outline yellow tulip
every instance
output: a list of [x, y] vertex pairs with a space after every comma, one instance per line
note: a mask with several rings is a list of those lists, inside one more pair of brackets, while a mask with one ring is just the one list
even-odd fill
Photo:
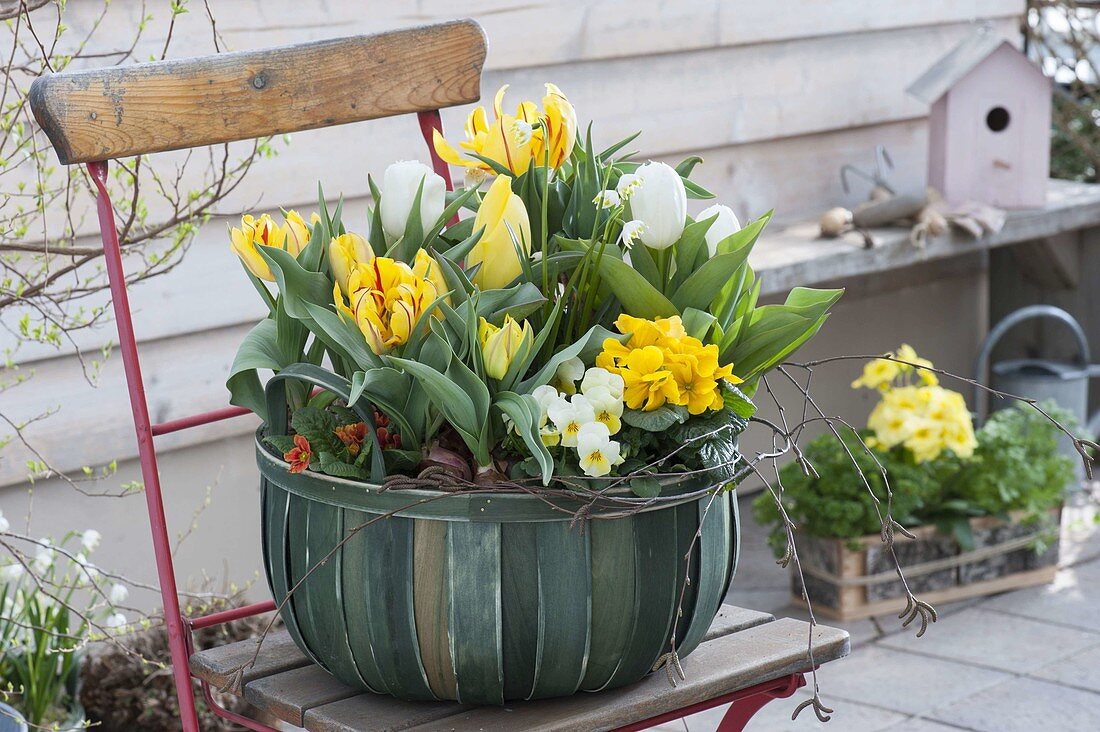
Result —
[[272, 218], [266, 213], [257, 218], [247, 214], [242, 216], [240, 229], [234, 227], [230, 229], [231, 247], [252, 274], [261, 280], [271, 281], [275, 280], [267, 263], [259, 253], [258, 246], [265, 246], [282, 249], [297, 257], [309, 242], [310, 232], [304, 221], [296, 211], [288, 211], [283, 226], [277, 226]]
[[466, 263], [467, 268], [482, 265], [473, 278], [473, 282], [483, 290], [503, 288], [510, 284], [522, 271], [516, 244], [526, 253], [530, 253], [531, 235], [528, 214], [522, 200], [510, 190], [511, 178], [502, 175], [497, 177], [487, 192], [478, 209], [473, 226], [474, 231], [484, 229], [480, 239], [467, 256]]
[[370, 261], [357, 263], [348, 276], [346, 286], [349, 302], [345, 302], [339, 283], [335, 284], [333, 295], [337, 311], [358, 327], [372, 351], [377, 354], [385, 353], [407, 342], [420, 317], [437, 297], [436, 287], [431, 280], [418, 275], [406, 264], [387, 257], [373, 257]]
[[347, 292], [348, 278], [358, 263], [369, 263], [373, 257], [373, 251], [368, 241], [362, 236], [352, 233], [346, 233], [331, 239], [328, 250], [330, 267], [334, 280], [343, 292]]
[[[470, 113], [465, 126], [466, 140], [459, 143], [459, 147], [467, 151], [495, 161], [517, 176], [528, 170], [533, 160], [536, 165], [544, 164], [548, 146], [550, 166], [557, 168], [568, 158], [576, 138], [577, 123], [575, 110], [558, 88], [552, 84], [546, 84], [547, 95], [543, 99], [544, 111], [540, 111], [535, 103], [530, 101], [521, 102], [514, 115], [504, 113], [502, 104], [507, 85], [498, 90], [493, 103], [495, 118], [490, 124], [484, 107], [479, 106]], [[436, 152], [445, 161], [479, 174], [489, 174], [494, 171], [487, 163], [475, 158], [465, 158], [437, 130], [432, 138]]]
[[[543, 99], [543, 106], [545, 110], [544, 121], [546, 128], [546, 144], [549, 149], [549, 166], [556, 169], [570, 156], [575, 143], [577, 132], [577, 119], [575, 110], [563, 93], [552, 83], [545, 84], [547, 94]], [[543, 157], [539, 155], [538, 162], [542, 162]]]
[[[412, 268], [414, 274], [419, 278], [429, 280], [433, 285], [437, 295], [446, 292], [450, 289], [445, 279], [440, 264], [426, 251], [420, 248], [415, 256]], [[449, 296], [444, 302], [450, 304]], [[441, 317], [441, 313], [436, 309], [436, 314]]]
[[285, 235], [286, 250], [296, 256], [308, 245], [311, 235], [310, 228], [298, 212], [290, 209], [286, 214], [283, 228]]
[[504, 378], [516, 358], [524, 358], [533, 344], [533, 332], [528, 322], [524, 321], [522, 326], [510, 316], [506, 316], [503, 325], [499, 328], [488, 322], [485, 318], [481, 318], [478, 333], [487, 377], [499, 380]]

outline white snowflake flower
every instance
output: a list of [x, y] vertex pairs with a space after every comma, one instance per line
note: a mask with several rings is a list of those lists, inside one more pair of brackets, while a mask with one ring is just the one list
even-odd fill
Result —
[[101, 542], [102, 536], [96, 529], [89, 529], [84, 531], [81, 537], [81, 543], [86, 551], [90, 552], [95, 550]]
[[628, 173], [621, 176], [616, 186], [616, 191], [623, 202], [628, 200], [633, 193], [642, 185], [643, 181], [641, 177], [632, 173]]
[[24, 569], [22, 565], [17, 562], [12, 564], [7, 565], [0, 569], [0, 579], [8, 583], [13, 583], [19, 579], [24, 573]]
[[109, 599], [112, 605], [117, 605], [123, 603], [128, 598], [129, 594], [128, 588], [124, 585], [119, 583], [114, 583], [110, 589], [109, 594]]
[[55, 559], [55, 552], [49, 539], [43, 539], [43, 546], [40, 546], [32, 563], [32, 567], [36, 574], [42, 575], [53, 566]]
[[114, 613], [105, 620], [104, 625], [106, 628], [115, 629], [121, 628], [127, 625], [127, 619], [125, 615], [121, 613]]
[[513, 124], [512, 130], [514, 139], [517, 145], [524, 146], [530, 143], [534, 129], [533, 125], [524, 120], [516, 119]]
[[621, 199], [618, 193], [614, 190], [604, 190], [597, 194], [593, 201], [600, 209], [609, 209], [621, 205]]
[[0, 511], [0, 532], [6, 532], [10, 529], [10, 524], [8, 520], [4, 516], [2, 511]]
[[647, 228], [646, 224], [639, 220], [632, 220], [623, 224], [623, 228], [620, 237], [620, 243], [628, 250], [632, 248], [637, 240], [644, 234]]

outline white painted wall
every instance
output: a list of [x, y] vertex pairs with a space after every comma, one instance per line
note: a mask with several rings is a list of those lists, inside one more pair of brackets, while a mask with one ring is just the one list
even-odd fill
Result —
[[[864, 192], [843, 195], [836, 171], [845, 161], [867, 166], [875, 144], [885, 143], [898, 166], [893, 179], [902, 189], [924, 185], [927, 110], [904, 93], [905, 86], [970, 32], [974, 21], [987, 21], [1008, 38], [1017, 32], [1019, 0], [888, 2], [789, 0], [780, 4], [749, 0], [707, 1], [613, 0], [606, 2], [487, 0], [423, 0], [417, 3], [338, 0], [306, 4], [284, 0], [221, 0], [214, 5], [219, 29], [232, 49], [243, 49], [374, 31], [455, 17], [475, 17], [485, 26], [490, 46], [482, 93], [488, 102], [499, 84], [511, 83], [510, 102], [541, 94], [541, 83], [552, 80], [572, 99], [582, 120], [595, 119], [597, 140], [611, 141], [641, 128], [645, 132], [636, 145], [642, 158], [677, 160], [697, 151], [706, 159], [696, 176], [741, 214], [752, 217], [774, 207], [781, 222], [815, 215], [826, 206], [857, 201]], [[223, 380], [240, 336], [262, 311], [228, 249], [224, 227], [241, 209], [311, 208], [317, 179], [323, 179], [328, 195], [344, 194], [354, 217], [366, 208], [366, 172], [378, 173], [394, 159], [426, 156], [414, 120], [406, 117], [296, 134], [280, 156], [263, 162], [216, 218], [200, 232], [183, 264], [167, 277], [145, 284], [131, 294], [154, 420], [170, 419], [225, 404]], [[184, 526], [212, 476], [222, 471], [213, 507], [202, 520], [206, 538], [196, 541], [182, 572], [222, 574], [224, 556], [234, 579], [248, 579], [257, 563], [254, 469], [246, 435], [255, 422], [247, 419], [161, 439], [173, 450], [162, 461], [162, 475], [176, 526]], [[109, 360], [96, 391], [81, 381], [75, 359], [42, 350], [25, 352], [25, 368], [35, 373], [34, 385], [5, 394], [5, 411], [29, 415], [55, 405], [61, 413], [27, 435], [57, 463], [70, 469], [111, 455], [132, 473], [135, 449], [119, 359]], [[104, 560], [148, 575], [152, 561], [139, 498], [114, 503], [74, 501], [71, 490], [46, 482], [35, 488], [36, 529], [55, 532], [96, 518], [115, 548], [104, 548]], [[974, 343], [966, 328], [947, 334], [906, 309], [900, 321], [881, 316], [891, 299], [880, 295], [865, 301], [849, 296], [812, 349], [815, 353], [888, 349], [908, 325], [921, 326], [928, 356], [942, 358]], [[948, 284], [915, 290], [903, 300], [914, 307], [931, 304], [958, 322], [977, 315], [976, 276], [963, 274]], [[13, 445], [0, 458], [0, 503], [9, 518], [22, 510], [24, 453]], [[212, 46], [199, 12], [181, 16], [175, 32], [182, 48], [205, 54]], [[103, 40], [137, 22], [137, 0], [115, 0]], [[74, 36], [89, 20], [81, 3], [69, 3]], [[460, 130], [466, 110], [444, 111], [446, 129]], [[109, 328], [81, 336], [93, 348], [114, 334]], [[837, 405], [852, 403], [840, 389], [850, 373], [832, 380]], [[151, 157], [152, 165], [168, 165], [175, 159], [171, 153]], [[141, 47], [157, 51], [164, 39], [149, 36]], [[94, 242], [93, 218], [81, 230]]]

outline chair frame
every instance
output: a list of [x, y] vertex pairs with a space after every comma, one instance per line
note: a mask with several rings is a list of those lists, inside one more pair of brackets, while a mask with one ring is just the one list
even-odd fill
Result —
[[[189, 659], [194, 652], [193, 631], [276, 610], [273, 600], [192, 618], [182, 615], [163, 501], [155, 437], [249, 414], [248, 408], [226, 407], [161, 423], [151, 422], [129, 300], [116, 220], [107, 184], [109, 159], [266, 136], [415, 112], [435, 170], [453, 190], [449, 167], [434, 151], [433, 133], [443, 129], [439, 109], [474, 102], [480, 98], [480, 75], [486, 53], [485, 35], [477, 22], [465, 20], [385, 33], [255, 51], [45, 76], [35, 80], [30, 92], [32, 110], [63, 164], [84, 163], [96, 189], [98, 219], [114, 314], [133, 419], [182, 725], [185, 732], [199, 732]], [[240, 125], [221, 124], [233, 113], [255, 103], [256, 94], [276, 92], [279, 100], [291, 93], [293, 102], [272, 116], [246, 115]], [[207, 706], [218, 715], [254, 731], [275, 732], [274, 728], [221, 707], [204, 680], [200, 687]], [[326, 106], [326, 96], [350, 94], [351, 98]], [[372, 97], [371, 83], [385, 87]], [[165, 112], [165, 99], [173, 102]]]

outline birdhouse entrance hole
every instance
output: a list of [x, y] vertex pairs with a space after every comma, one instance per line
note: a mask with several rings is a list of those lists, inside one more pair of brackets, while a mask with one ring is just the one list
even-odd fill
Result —
[[1000, 132], [1004, 130], [1008, 127], [1010, 120], [1010, 114], [1006, 108], [998, 106], [991, 109], [986, 116], [986, 123], [989, 129], [994, 132]]

